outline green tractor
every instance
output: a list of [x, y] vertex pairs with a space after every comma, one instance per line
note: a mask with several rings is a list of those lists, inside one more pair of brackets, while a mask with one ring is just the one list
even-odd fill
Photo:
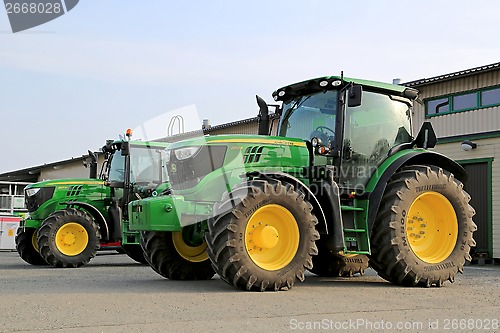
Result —
[[438, 142], [430, 123], [424, 123], [417, 135], [412, 136], [412, 106], [418, 92], [411, 88], [378, 82], [345, 78], [341, 75], [308, 80], [278, 89], [272, 96], [283, 105], [277, 110], [278, 124], [273, 130], [274, 118], [269, 117], [267, 104], [259, 96], [259, 135], [221, 135], [189, 139], [172, 144], [167, 150], [168, 169], [171, 191], [168, 195], [134, 201], [129, 204], [130, 229], [143, 231], [141, 242], [149, 263], [156, 272], [169, 279], [210, 279], [216, 272], [223, 281], [243, 290], [288, 290], [298, 280], [303, 281], [306, 269], [322, 277], [362, 272], [368, 263], [381, 277], [393, 283], [406, 286], [441, 286], [445, 280], [453, 282], [457, 272], [462, 272], [471, 247], [476, 246], [472, 236], [477, 227], [473, 221], [474, 209], [469, 205], [470, 197], [462, 188], [467, 176], [463, 168], [447, 157], [428, 150]]
[[25, 203], [30, 216], [22, 221], [16, 236], [16, 247], [21, 259], [33, 265], [50, 265], [56, 267], [79, 267], [88, 263], [96, 254], [97, 250], [115, 248], [126, 253], [129, 257], [140, 263], [146, 263], [140, 244], [140, 232], [129, 230], [128, 223], [127, 204], [133, 199], [154, 195], [169, 189], [164, 166], [164, 150], [167, 143], [120, 140], [109, 140], [103, 148], [105, 162], [97, 178], [97, 157], [91, 151], [90, 179], [65, 179], [44, 181], [29, 185], [25, 188]]

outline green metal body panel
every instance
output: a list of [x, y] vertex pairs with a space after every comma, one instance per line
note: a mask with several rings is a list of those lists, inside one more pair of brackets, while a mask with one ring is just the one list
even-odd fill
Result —
[[104, 181], [99, 179], [59, 179], [39, 182], [27, 186], [26, 189], [45, 188], [55, 188], [51, 198], [44, 202], [34, 211], [30, 213], [28, 218], [24, 222], [24, 227], [39, 228], [43, 222], [49, 215], [58, 210], [65, 208], [67, 204], [72, 201], [88, 203], [97, 209], [103, 216], [107, 217], [107, 206], [109, 206], [110, 192], [109, 187], [105, 186]]

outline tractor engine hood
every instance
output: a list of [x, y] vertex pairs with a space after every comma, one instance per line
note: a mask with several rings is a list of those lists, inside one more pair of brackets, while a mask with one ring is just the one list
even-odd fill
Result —
[[[240, 177], [244, 174], [259, 171], [286, 171], [292, 173], [304, 172], [304, 166], [309, 166], [310, 154], [305, 141], [299, 139], [257, 135], [217, 135], [200, 137], [182, 141], [172, 144], [167, 151], [167, 167], [170, 181], [174, 190], [183, 190], [203, 185], [204, 182], [210, 182], [218, 174], [222, 173], [231, 177]], [[215, 171], [214, 177], [206, 177]]]

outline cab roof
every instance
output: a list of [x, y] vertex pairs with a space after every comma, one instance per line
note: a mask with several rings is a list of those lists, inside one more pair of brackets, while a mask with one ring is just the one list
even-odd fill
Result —
[[[417, 90], [403, 86], [376, 81], [336, 76], [325, 76], [322, 77], [311, 79], [288, 85], [276, 90], [273, 94], [274, 100], [287, 100], [291, 98], [295, 95], [298, 95], [336, 89], [344, 87], [348, 84], [352, 83], [356, 85], [360, 85], [367, 90], [386, 93], [412, 99], [416, 99], [418, 94]], [[339, 86], [332, 86], [331, 83], [335, 81], [340, 81]], [[325, 86], [321, 86], [320, 83], [326, 81], [329, 83]]]

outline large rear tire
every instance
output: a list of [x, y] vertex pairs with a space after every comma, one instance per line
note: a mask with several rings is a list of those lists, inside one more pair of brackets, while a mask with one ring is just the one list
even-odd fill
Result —
[[142, 264], [146, 264], [148, 263], [144, 255], [144, 252], [140, 244], [122, 244], [122, 248], [126, 255], [135, 261]]
[[394, 283], [407, 286], [440, 286], [447, 280], [453, 283], [456, 273], [462, 273], [465, 262], [471, 260], [469, 253], [471, 247], [476, 246], [472, 236], [477, 227], [472, 220], [475, 210], [469, 205], [470, 197], [463, 189], [463, 185], [450, 173], [434, 166], [411, 166], [395, 174], [388, 183], [382, 203], [373, 228], [371, 240], [372, 254], [370, 259], [371, 265], [382, 277]]
[[15, 240], [16, 244], [16, 249], [21, 258], [26, 262], [32, 265], [40, 266], [43, 265], [48, 265], [46, 261], [43, 259], [38, 251], [37, 238], [37, 229], [31, 228], [21, 228], [23, 227], [17, 229]]
[[319, 234], [315, 228], [318, 221], [312, 213], [312, 206], [304, 199], [304, 195], [289, 184], [273, 181], [256, 180], [244, 183], [234, 188], [232, 192], [223, 196], [221, 203], [214, 208], [215, 218], [208, 221], [209, 231], [207, 235], [208, 254], [215, 270], [224, 281], [240, 289], [260, 291], [273, 290], [289, 290], [297, 280], [304, 281], [304, 270], [312, 268], [312, 256], [318, 253], [315, 241], [319, 239]]
[[64, 268], [73, 268], [80, 267], [86, 264], [95, 256], [99, 246], [100, 235], [98, 226], [91, 215], [84, 211], [71, 208], [53, 212], [44, 222], [38, 232], [38, 237], [37, 241], [40, 253], [47, 263], [55, 267]]
[[215, 273], [211, 266], [206, 250], [206, 244], [203, 240], [194, 244], [183, 238], [182, 232], [142, 232], [141, 245], [144, 251], [144, 256], [154, 271], [166, 278], [174, 280], [208, 280], [212, 278]]

